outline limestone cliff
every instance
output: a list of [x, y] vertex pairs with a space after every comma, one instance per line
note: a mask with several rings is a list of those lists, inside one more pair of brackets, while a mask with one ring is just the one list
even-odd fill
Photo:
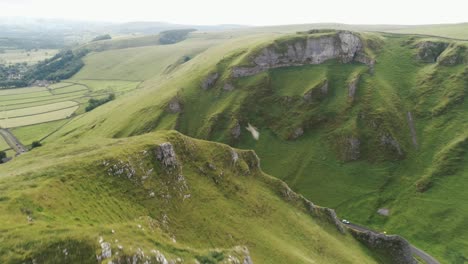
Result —
[[328, 60], [336, 59], [344, 63], [348, 63], [354, 61], [364, 63], [370, 65], [374, 65], [374, 60], [365, 54], [363, 41], [357, 33], [346, 31], [339, 31], [334, 34], [318, 35], [306, 35], [302, 37], [279, 41], [262, 49], [258, 54], [254, 55], [251, 62], [253, 66], [249, 67], [234, 67], [232, 70], [232, 77], [236, 77], [250, 76], [269, 69], [290, 66], [298, 66], [310, 64], [320, 64]]

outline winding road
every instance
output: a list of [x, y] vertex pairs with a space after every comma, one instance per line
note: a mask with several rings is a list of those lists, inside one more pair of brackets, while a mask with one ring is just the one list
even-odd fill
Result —
[[[410, 245], [411, 250], [413, 254], [413, 255], [417, 255], [417, 256], [428, 264], [439, 264], [441, 263], [427, 253], [411, 244]], [[367, 231], [377, 233], [380, 233], [362, 226], [361, 226], [351, 223], [345, 225], [347, 226], [347, 227], [358, 231], [365, 232]]]
[[27, 152], [27, 148], [7, 129], [0, 128], [0, 134], [5, 140], [8, 145], [19, 155], [23, 153]]

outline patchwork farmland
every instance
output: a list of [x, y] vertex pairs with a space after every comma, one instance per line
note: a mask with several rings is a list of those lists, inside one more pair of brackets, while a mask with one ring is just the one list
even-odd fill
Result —
[[[21, 141], [26, 145], [30, 144], [34, 141], [39, 141], [45, 138], [66, 123], [75, 117], [85, 113], [85, 109], [88, 104], [89, 99], [98, 99], [106, 97], [110, 94], [114, 94], [118, 96], [131, 91], [137, 88], [140, 82], [136, 81], [108, 80], [73, 80], [52, 84], [46, 87], [34, 87], [0, 90], [0, 128], [9, 129]], [[2, 139], [0, 142], [0, 149], [7, 149], [10, 147]]]

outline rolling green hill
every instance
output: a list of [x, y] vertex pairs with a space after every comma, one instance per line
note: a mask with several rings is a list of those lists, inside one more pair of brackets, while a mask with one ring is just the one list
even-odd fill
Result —
[[[161, 220], [150, 212], [169, 210], [174, 216], [179, 233], [162, 229], [153, 233], [157, 239], [141, 234], [142, 245], [132, 244], [133, 249], [140, 247], [147, 253], [155, 244], [159, 250], [172, 258], [216, 257], [214, 251], [221, 247], [223, 254], [245, 254], [234, 249], [238, 245], [247, 245], [254, 261], [268, 263], [269, 256], [295, 263], [345, 261], [364, 263], [380, 256], [371, 256], [346, 236], [350, 249], [335, 241], [337, 233], [333, 233], [322, 249], [309, 240], [315, 231], [309, 230], [308, 217], [286, 210], [304, 210], [300, 206], [292, 209], [282, 201], [272, 210], [264, 206], [279, 197], [271, 194], [280, 182], [258, 172], [255, 177], [260, 182], [240, 181], [214, 146], [227, 146], [190, 139], [172, 132], [151, 132], [173, 129], [192, 137], [225, 143], [238, 148], [255, 150], [265, 172], [283, 180], [295, 191], [314, 202], [337, 210], [338, 215], [375, 229], [402, 235], [414, 244], [435, 256], [443, 263], [464, 263], [468, 257], [468, 233], [464, 227], [468, 214], [463, 186], [468, 185], [467, 148], [467, 105], [464, 100], [468, 85], [468, 47], [466, 42], [428, 36], [382, 33], [323, 30], [308, 31], [306, 26], [297, 33], [273, 33], [267, 30], [202, 34], [191, 34], [188, 39], [173, 45], [119, 49], [91, 53], [84, 58], [85, 67], [71, 79], [75, 82], [110, 79], [142, 81], [138, 90], [72, 120], [46, 139], [43, 149], [20, 156], [1, 168], [7, 193], [3, 210], [29, 205], [23, 219], [32, 211], [38, 215], [37, 232], [55, 223], [66, 226], [64, 232], [56, 231], [58, 240], [77, 236], [71, 243], [92, 239], [79, 245], [93, 253], [100, 235], [107, 242], [113, 228], [124, 237], [116, 240], [133, 243], [135, 225], [144, 225], [138, 219]], [[160, 143], [172, 140], [186, 142], [176, 146], [176, 152], [183, 152], [184, 173], [198, 193], [197, 203], [204, 217], [186, 214], [184, 202], [164, 204], [163, 199], [152, 205], [127, 181], [105, 179], [96, 163], [120, 160], [134, 164], [139, 161], [130, 158]], [[17, 243], [25, 233], [10, 230], [9, 248], [18, 247], [8, 260], [35, 257], [37, 253]], [[230, 181], [220, 189], [213, 188], [202, 178], [223, 171]], [[282, 238], [275, 231], [285, 227], [280, 220], [290, 213], [298, 217]], [[37, 205], [31, 202], [40, 197], [41, 188], [53, 188], [56, 197], [46, 197]], [[250, 186], [252, 196], [234, 195], [236, 186]], [[65, 199], [60, 189], [66, 186], [73, 195], [56, 209], [56, 202]], [[260, 136], [257, 141], [245, 127], [255, 127]], [[13, 188], [28, 184], [35, 186], [30, 192]], [[79, 206], [72, 205], [88, 196], [95, 197]], [[253, 212], [260, 217], [243, 222]], [[341, 254], [336, 256], [327, 248], [337, 248]], [[76, 210], [79, 219], [66, 218]], [[227, 219], [219, 210], [230, 212], [232, 217]], [[48, 248], [55, 241], [38, 242]], [[171, 244], [171, 233], [180, 244]], [[380, 209], [389, 212], [386, 216], [376, 213]], [[190, 153], [192, 144], [201, 151]], [[87, 226], [81, 234], [75, 227]], [[243, 230], [237, 236], [230, 233], [239, 229]], [[161, 168], [153, 164], [159, 176]], [[240, 211], [239, 204], [249, 206]], [[191, 222], [197, 228], [187, 228]], [[144, 158], [143, 165], [151, 161]]]
[[174, 132], [161, 132], [124, 139], [101, 139], [52, 144], [25, 154], [13, 162], [3, 165], [0, 174], [1, 195], [0, 200], [2, 243], [0, 258], [2, 263], [40, 262], [45, 263], [95, 263], [99, 260], [125, 261], [128, 257], [142, 263], [146, 260], [161, 264], [166, 259], [181, 263], [213, 263], [252, 260], [256, 263], [377, 263], [378, 257], [374, 256], [349, 235], [339, 232], [328, 209], [317, 207], [291, 191], [284, 183], [265, 174], [259, 169], [259, 161], [253, 152], [237, 150], [224, 145], [191, 139]]

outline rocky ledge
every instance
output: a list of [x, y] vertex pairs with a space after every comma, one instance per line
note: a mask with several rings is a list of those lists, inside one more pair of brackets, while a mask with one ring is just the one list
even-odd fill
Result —
[[[306, 36], [303, 38], [293, 40], [286, 40], [282, 43], [276, 43], [269, 46], [260, 51], [258, 55], [253, 56], [252, 62], [253, 67], [233, 67], [231, 76], [235, 78], [254, 75], [269, 69], [290, 66], [299, 66], [311, 64], [320, 64], [331, 59], [337, 59], [343, 63], [348, 63], [354, 61], [363, 63], [371, 66], [374, 64], [374, 60], [368, 57], [364, 51], [364, 45], [360, 36], [356, 33], [345, 31], [337, 31], [336, 34], [323, 35], [318, 37], [313, 35]], [[282, 46], [280, 49], [278, 45]]]

